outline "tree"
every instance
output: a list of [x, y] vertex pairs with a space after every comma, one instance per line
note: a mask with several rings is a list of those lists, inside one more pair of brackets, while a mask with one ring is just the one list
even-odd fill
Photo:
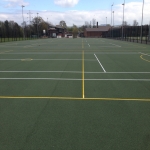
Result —
[[127, 21], [123, 21], [123, 26], [128, 26], [128, 25]]
[[59, 25], [64, 28], [67, 28], [66, 22], [62, 20], [63, 21], [60, 21]]
[[76, 38], [78, 33], [78, 29], [76, 25], [73, 25], [73, 29], [72, 34], [73, 32], [73, 38]]
[[9, 35], [9, 23], [7, 19], [4, 23], [5, 27], [6, 36], [8, 39]]
[[35, 17], [34, 19], [33, 17], [32, 24], [34, 25], [39, 24], [45, 21], [43, 19], [42, 17]]
[[138, 26], [138, 23], [135, 19], [133, 22], [133, 26]]
[[90, 25], [88, 21], [85, 21], [85, 26], [87, 27], [91, 26]]
[[92, 21], [93, 27], [95, 27], [96, 23], [96, 19], [93, 18]]

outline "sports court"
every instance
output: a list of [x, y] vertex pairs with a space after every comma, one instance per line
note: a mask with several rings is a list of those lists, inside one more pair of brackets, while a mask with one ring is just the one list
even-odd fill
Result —
[[134, 150], [146, 150], [150, 149], [150, 45], [141, 44], [100, 38], [79, 38], [75, 39], [45, 39], [0, 43], [0, 105], [1, 143], [0, 149], [19, 149], [23, 150], [30, 149], [40, 149], [45, 150], [49, 149], [82, 150], [84, 149], [89, 150]]

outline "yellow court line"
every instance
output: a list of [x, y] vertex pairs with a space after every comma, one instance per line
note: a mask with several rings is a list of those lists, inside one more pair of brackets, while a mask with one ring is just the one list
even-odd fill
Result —
[[84, 51], [82, 51], [82, 98], [85, 98], [84, 87]]
[[142, 98], [144, 99], [140, 98], [84, 98], [80, 97], [82, 98], [74, 97], [59, 97], [43, 96], [0, 96], [0, 99], [50, 99], [65, 100], [94, 100], [109, 101], [141, 101], [150, 102], [150, 98]]
[[145, 59], [144, 60], [143, 55], [141, 55], [140, 58], [145, 61], [150, 62], [150, 60]]
[[82, 50], [84, 47], [83, 38], [82, 41]]

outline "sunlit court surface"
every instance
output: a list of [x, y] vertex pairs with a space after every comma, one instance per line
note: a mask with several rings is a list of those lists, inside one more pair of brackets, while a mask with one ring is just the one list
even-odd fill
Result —
[[102, 38], [96, 38], [56, 39], [51, 38], [44, 39], [21, 41], [2, 43], [0, 45], [0, 114], [1, 134], [0, 132], [1, 142], [0, 149], [5, 150], [13, 149], [20, 150], [40, 149], [45, 150], [49, 149], [80, 150], [146, 150], [150, 149], [150, 45], [113, 40]]

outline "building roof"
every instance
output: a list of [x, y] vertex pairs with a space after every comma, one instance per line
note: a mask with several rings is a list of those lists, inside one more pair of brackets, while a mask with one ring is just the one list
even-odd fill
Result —
[[65, 29], [65, 28], [59, 25], [53, 26], [55, 25], [49, 25], [49, 30], [50, 28], [61, 29]]
[[93, 32], [104, 31], [108, 31], [110, 27], [111, 26], [100, 26], [97, 28], [87, 28], [84, 30], [91, 32], [95, 31]]
[[54, 28], [50, 28], [47, 30], [52, 30], [56, 31], [56, 29]]
[[60, 28], [64, 29], [65, 28], [59, 25], [56, 25], [56, 28]]

